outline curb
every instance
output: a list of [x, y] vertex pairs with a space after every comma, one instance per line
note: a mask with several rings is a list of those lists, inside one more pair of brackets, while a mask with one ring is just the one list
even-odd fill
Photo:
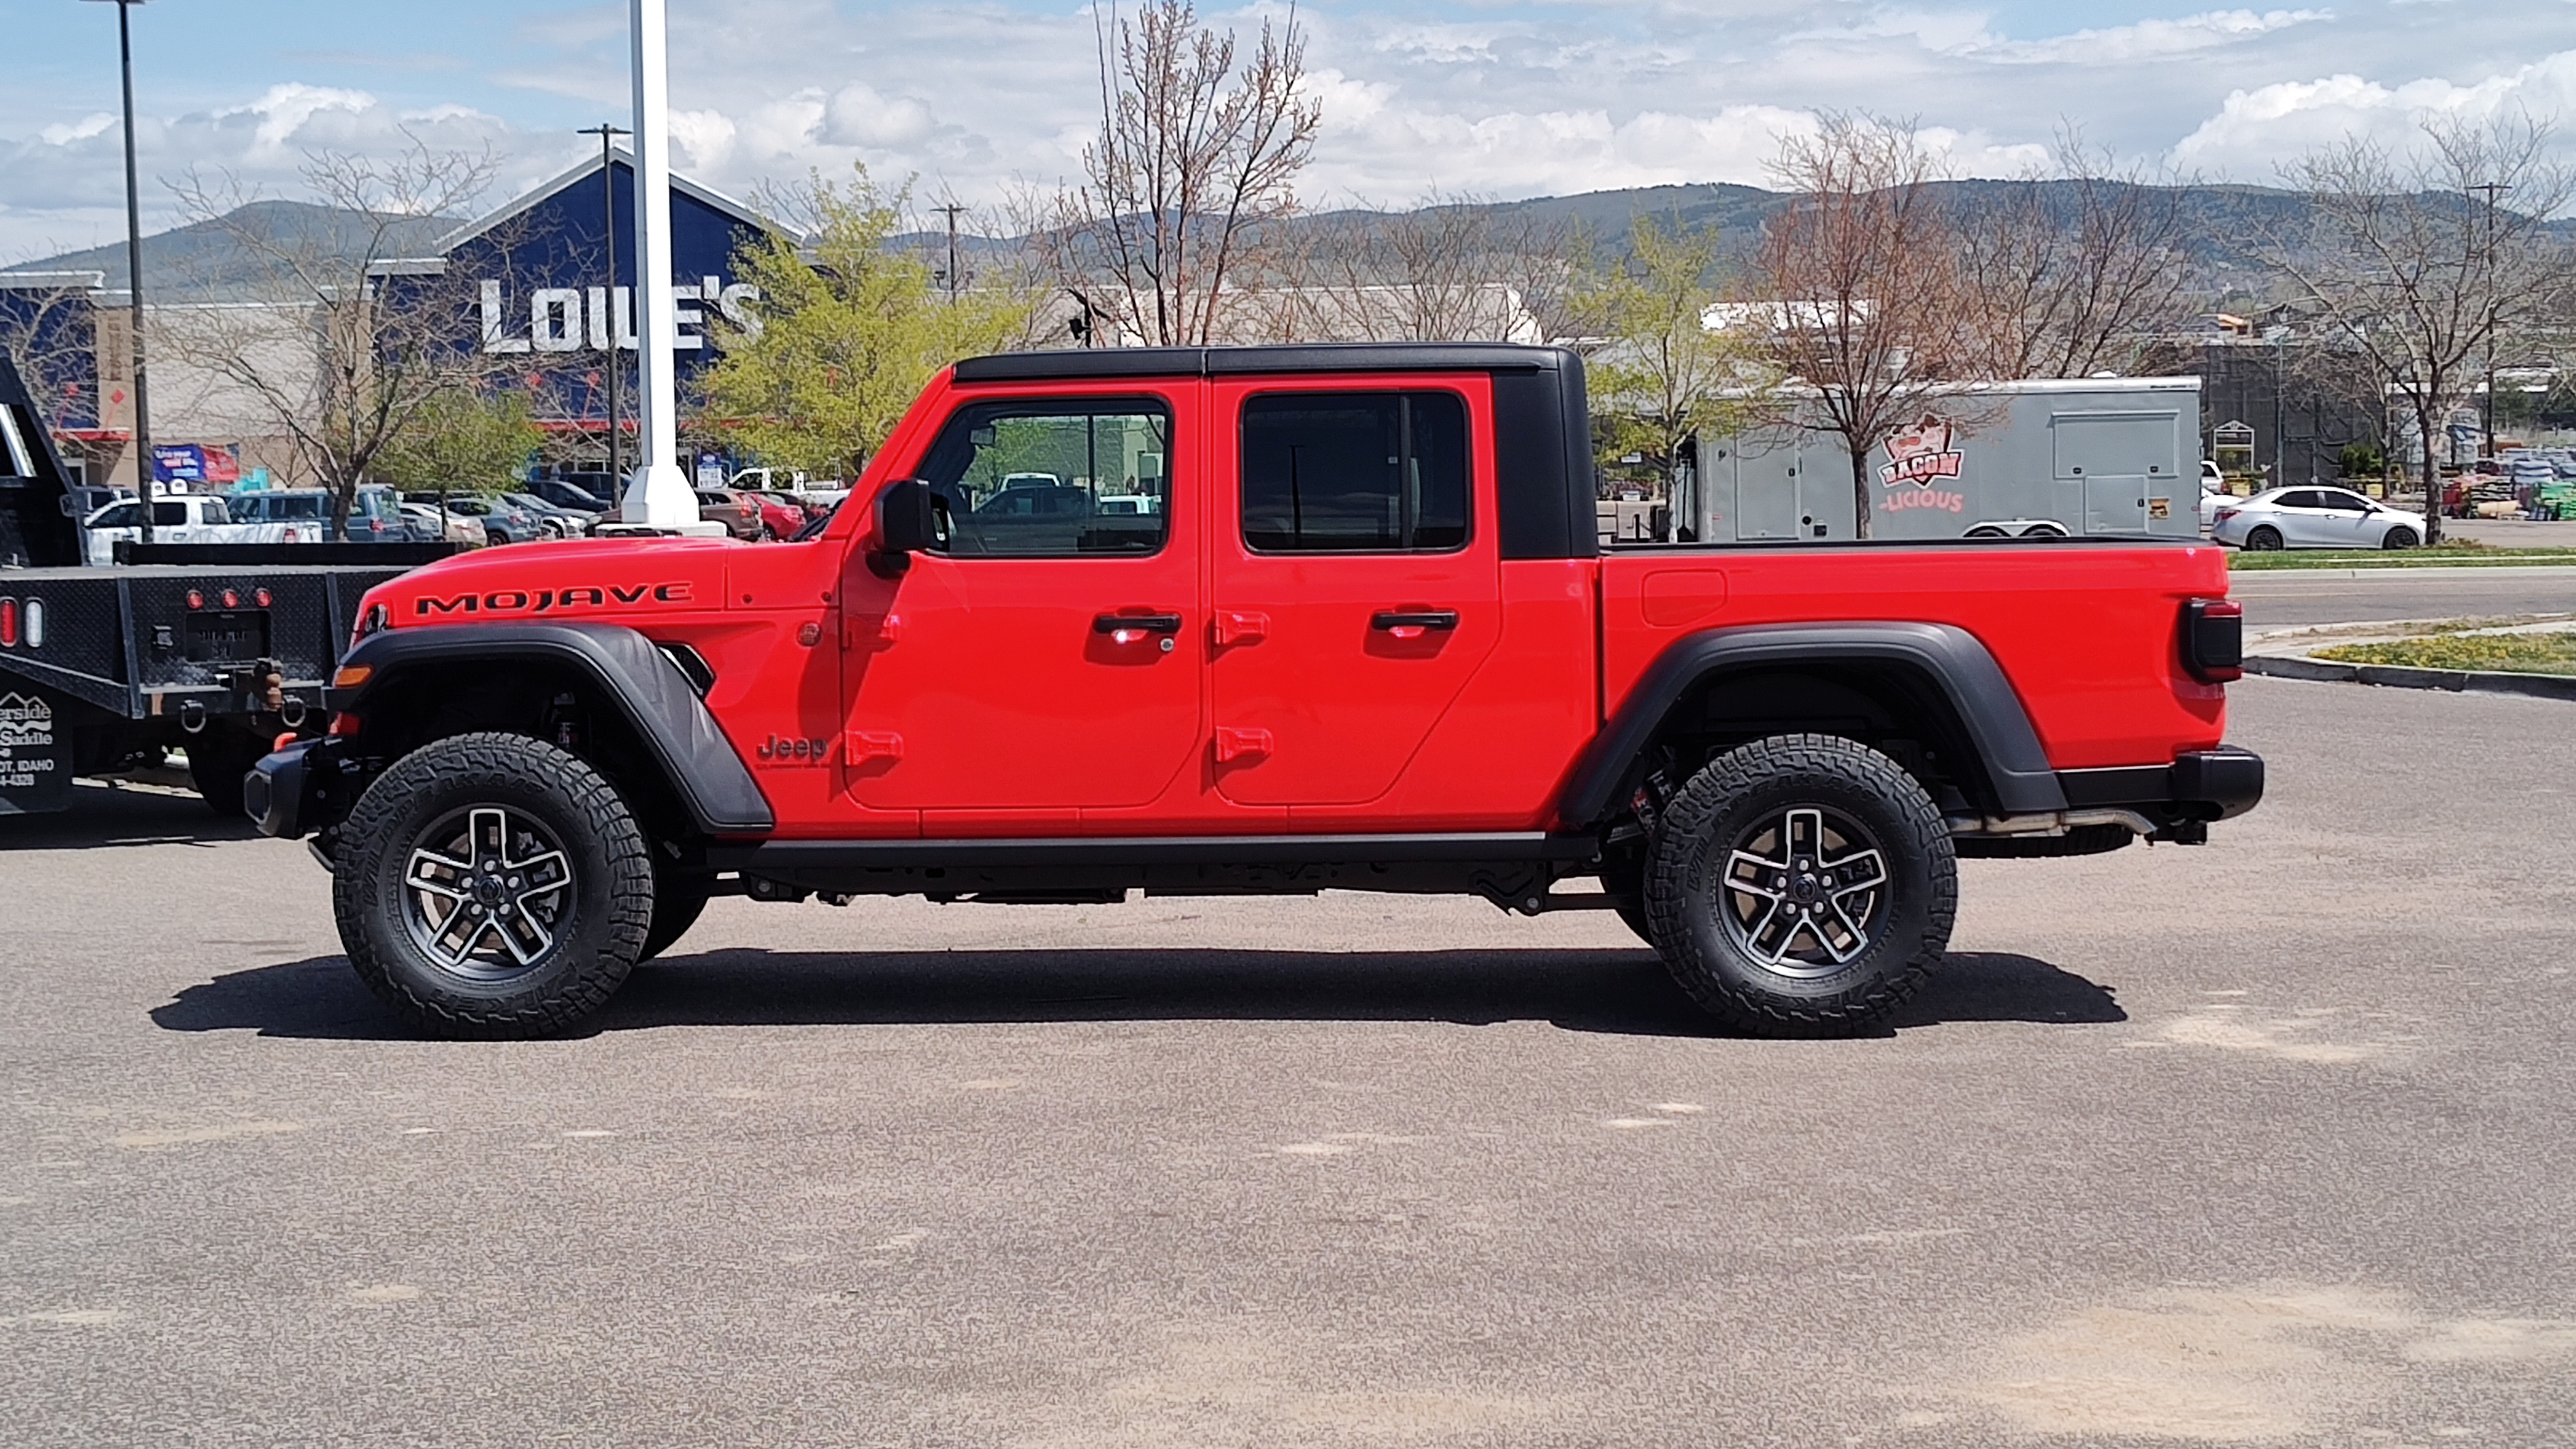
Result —
[[2509, 564], [2479, 565], [2471, 564], [2255, 568], [2230, 570], [2231, 586], [2266, 577], [2308, 578], [2337, 580], [2398, 575], [2518, 575], [2561, 574], [2576, 568], [2576, 556], [2564, 564]]
[[2359, 665], [2290, 656], [2249, 655], [2241, 661], [2245, 673], [2314, 681], [2349, 682], [2389, 687], [2506, 694], [2576, 701], [2576, 676], [2558, 676], [2492, 671], [2455, 671], [2384, 665]]

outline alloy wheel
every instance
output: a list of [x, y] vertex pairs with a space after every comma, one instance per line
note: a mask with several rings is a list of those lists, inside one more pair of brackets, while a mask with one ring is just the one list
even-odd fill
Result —
[[452, 812], [419, 834], [409, 852], [403, 882], [405, 918], [415, 944], [443, 971], [478, 982], [504, 981], [533, 971], [552, 948], [573, 906], [575, 883], [568, 856], [551, 833], [525, 813], [486, 804]]
[[1798, 804], [1758, 819], [1735, 843], [1715, 892], [1720, 915], [1734, 944], [1763, 969], [1791, 977], [1829, 976], [1867, 952], [1885, 923], [1890, 875], [1884, 854], [1870, 833], [1847, 814], [1820, 806]]

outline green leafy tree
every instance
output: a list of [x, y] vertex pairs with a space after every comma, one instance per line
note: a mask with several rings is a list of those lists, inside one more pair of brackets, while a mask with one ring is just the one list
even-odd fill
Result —
[[527, 397], [520, 389], [505, 387], [488, 396], [463, 388], [442, 392], [422, 402], [402, 431], [393, 435], [370, 461], [371, 478], [403, 491], [496, 493], [513, 487], [515, 473], [544, 442]]
[[1721, 265], [1716, 231], [1640, 216], [1630, 226], [1628, 260], [1592, 274], [1572, 300], [1580, 325], [1604, 338], [1588, 365], [1596, 416], [1596, 456], [1607, 468], [1633, 455], [1664, 482], [1667, 497], [1677, 497], [1686, 446], [1702, 433], [1734, 433], [1753, 420], [1752, 398], [1764, 391], [1766, 374], [1738, 329], [1712, 329], [1709, 314], [1721, 301]]
[[939, 369], [963, 357], [1001, 350], [1025, 337], [1035, 302], [1027, 290], [1006, 283], [949, 291], [920, 254], [888, 249], [901, 224], [906, 195], [877, 189], [861, 166], [848, 182], [834, 183], [816, 172], [805, 186], [770, 203], [807, 227], [805, 242], [774, 234], [748, 245], [735, 261], [739, 277], [759, 288], [763, 299], [756, 327], [719, 324], [723, 351], [699, 379], [706, 419], [773, 466], [802, 469], [821, 477], [840, 477], [880, 446], [918, 392]]

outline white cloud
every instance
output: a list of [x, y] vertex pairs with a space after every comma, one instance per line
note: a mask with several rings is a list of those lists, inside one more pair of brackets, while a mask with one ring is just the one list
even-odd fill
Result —
[[2038, 41], [1990, 43], [1969, 48], [1967, 52], [1982, 59], [2026, 63], [2072, 63], [2105, 66], [2176, 56], [2244, 42], [2295, 26], [2334, 19], [2332, 10], [2274, 10], [2260, 13], [2241, 9], [2167, 19], [2158, 18], [2118, 27], [2085, 30]]
[[2283, 81], [2231, 92], [2215, 113], [2175, 145], [2174, 154], [2183, 163], [2257, 175], [2306, 150], [2360, 134], [2399, 148], [2410, 143], [2425, 116], [2454, 116], [2479, 121], [2514, 109], [2537, 117], [2563, 115], [2576, 105], [2576, 50], [2567, 50], [2508, 72], [2466, 84], [2430, 76], [2390, 85], [2348, 72], [2311, 80]]

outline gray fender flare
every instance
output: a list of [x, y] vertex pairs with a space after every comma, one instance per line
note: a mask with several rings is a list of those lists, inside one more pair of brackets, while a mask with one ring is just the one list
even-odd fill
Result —
[[1907, 622], [1846, 622], [1717, 628], [1685, 635], [1671, 644], [1642, 677], [1572, 771], [1560, 795], [1560, 817], [1566, 828], [1592, 829], [1616, 815], [1633, 789], [1639, 762], [1681, 698], [1710, 676], [1806, 663], [1879, 663], [1907, 670], [1939, 692], [1964, 730], [1997, 806], [2007, 815], [2044, 814], [2067, 809], [2063, 788], [2012, 685], [1983, 643], [1956, 626]]
[[363, 715], [367, 698], [408, 671], [427, 664], [538, 660], [576, 673], [618, 706], [652, 754], [699, 828], [715, 835], [766, 834], [775, 827], [775, 815], [751, 774], [682, 670], [642, 633], [621, 625], [565, 622], [419, 626], [385, 629], [360, 640], [341, 661], [341, 668], [369, 667], [364, 684], [332, 694], [331, 706]]

